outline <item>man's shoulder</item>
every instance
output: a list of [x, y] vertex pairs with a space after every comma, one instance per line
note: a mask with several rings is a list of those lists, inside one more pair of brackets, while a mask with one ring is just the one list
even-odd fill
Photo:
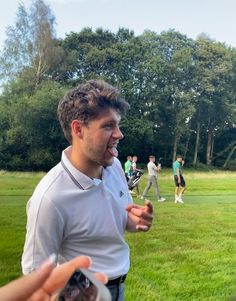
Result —
[[181, 166], [180, 162], [177, 161], [177, 160], [173, 163], [173, 167], [176, 168], [180, 168]]
[[40, 181], [37, 185], [33, 194], [33, 196], [35, 196], [38, 198], [40, 198], [47, 193], [56, 186], [57, 188], [61, 187], [63, 180], [63, 179], [61, 176], [63, 172], [63, 169], [60, 163], [59, 163], [51, 169]]
[[115, 156], [113, 162], [111, 166], [108, 167], [112, 168], [122, 168], [120, 160], [117, 158]]
[[64, 170], [61, 164], [61, 162], [59, 163], [50, 169], [42, 179], [43, 180], [47, 182], [48, 181], [50, 182], [56, 179], [63, 171]]
[[114, 158], [112, 165], [107, 167], [106, 170], [108, 171], [104, 174], [106, 174], [107, 179], [110, 179], [107, 181], [114, 181], [116, 182], [120, 180], [126, 183], [127, 186], [127, 183], [123, 169], [120, 160], [116, 158]]

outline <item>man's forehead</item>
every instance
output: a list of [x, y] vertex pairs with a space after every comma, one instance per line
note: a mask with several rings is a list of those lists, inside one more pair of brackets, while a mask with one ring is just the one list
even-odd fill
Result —
[[121, 118], [121, 116], [118, 112], [113, 109], [109, 109], [107, 110], [106, 110], [100, 113], [94, 120], [107, 121], [117, 121], [119, 122]]

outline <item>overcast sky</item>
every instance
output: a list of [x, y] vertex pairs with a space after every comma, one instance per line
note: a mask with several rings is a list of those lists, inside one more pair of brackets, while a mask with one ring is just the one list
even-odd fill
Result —
[[[100, 27], [116, 32], [120, 26], [131, 29], [138, 35], [142, 33], [145, 29], [149, 29], [158, 33], [170, 29], [174, 29], [194, 39], [203, 32], [209, 35], [209, 37], [217, 41], [236, 47], [236, 0], [45, 0], [45, 3], [49, 4], [56, 18], [57, 25], [56, 26], [57, 37], [64, 38], [66, 33], [73, 31], [79, 32], [84, 27], [92, 27], [93, 29]], [[2, 46], [5, 36], [5, 30], [7, 26], [14, 24], [19, 0], [0, 0], [0, 46]], [[28, 9], [31, 0], [22, 0], [22, 1]]]

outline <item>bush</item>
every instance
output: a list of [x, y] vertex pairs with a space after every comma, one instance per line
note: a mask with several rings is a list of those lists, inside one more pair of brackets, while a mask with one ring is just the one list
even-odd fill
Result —
[[236, 171], [236, 159], [232, 160], [230, 160], [227, 165], [224, 169], [225, 170]]
[[188, 164], [187, 168], [188, 167], [195, 169], [193, 170], [206, 171], [211, 171], [215, 169], [215, 167], [213, 166], [211, 166], [198, 162], [194, 165], [192, 164]]

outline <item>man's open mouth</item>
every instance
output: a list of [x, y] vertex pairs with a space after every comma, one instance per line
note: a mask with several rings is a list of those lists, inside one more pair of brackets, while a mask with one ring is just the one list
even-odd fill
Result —
[[117, 144], [109, 146], [108, 147], [107, 149], [109, 153], [114, 157], [118, 157], [118, 155]]

